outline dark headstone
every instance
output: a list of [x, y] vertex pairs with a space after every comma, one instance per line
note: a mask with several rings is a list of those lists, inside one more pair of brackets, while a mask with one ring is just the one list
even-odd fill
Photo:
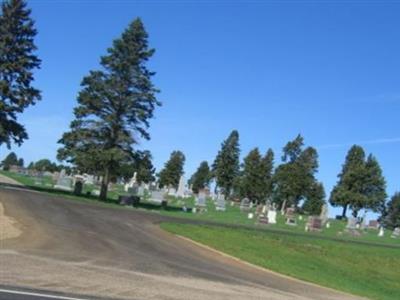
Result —
[[161, 203], [161, 207], [162, 209], [166, 209], [167, 207], [168, 202], [165, 200], [164, 199]]
[[134, 201], [134, 197], [132, 196], [122, 195], [118, 197], [119, 203], [121, 205], [133, 205]]
[[260, 214], [258, 218], [258, 223], [261, 224], [268, 224], [268, 217], [266, 215], [262, 214]]
[[79, 196], [80, 195], [82, 194], [83, 187], [83, 183], [81, 181], [77, 181], [75, 184], [74, 189], [74, 194]]
[[316, 230], [317, 232], [321, 231], [322, 227], [322, 223], [323, 223], [321, 218], [316, 216], [310, 216], [306, 225], [306, 230], [309, 231], [315, 232]]

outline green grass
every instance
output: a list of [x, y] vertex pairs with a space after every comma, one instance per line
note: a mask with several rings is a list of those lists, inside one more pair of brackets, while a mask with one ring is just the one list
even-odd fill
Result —
[[160, 226], [168, 231], [191, 239], [256, 265], [287, 275], [328, 287], [366, 297], [371, 299], [388, 300], [400, 299], [400, 250], [396, 249], [342, 242], [324, 240], [301, 236], [279, 234], [266, 231], [262, 232], [253, 230], [224, 228], [213, 226], [201, 226], [170, 223], [164, 223]]

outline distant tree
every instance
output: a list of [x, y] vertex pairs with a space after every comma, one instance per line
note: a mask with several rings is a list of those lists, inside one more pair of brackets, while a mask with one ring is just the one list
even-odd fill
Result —
[[283, 154], [282, 158], [283, 164], [277, 167], [273, 178], [274, 184], [274, 197], [276, 202], [281, 206], [285, 200], [287, 205], [294, 205], [297, 207], [301, 200], [306, 200], [308, 196], [313, 194], [311, 190], [317, 182], [315, 175], [318, 170], [318, 155], [316, 150], [312, 147], [308, 147], [303, 150], [304, 142], [302, 135], [298, 135], [294, 140], [287, 143], [283, 150]]
[[150, 138], [148, 131], [149, 121], [153, 116], [154, 109], [161, 103], [155, 98], [158, 91], [150, 80], [155, 73], [147, 70], [146, 63], [154, 55], [154, 50], [148, 47], [148, 36], [141, 20], [137, 17], [128, 27], [119, 39], [114, 40], [112, 47], [107, 50], [107, 54], [101, 58], [101, 71], [92, 71], [82, 81], [82, 89], [78, 96], [78, 106], [74, 109], [75, 118], [70, 125], [70, 131], [65, 133], [59, 142], [63, 145], [58, 154], [58, 158], [72, 163], [80, 170], [87, 170], [103, 176], [100, 195], [100, 199], [106, 199], [107, 195], [108, 184], [113, 176], [119, 173], [120, 166], [134, 162], [134, 152], [133, 145], [137, 144], [140, 137], [146, 139]]
[[55, 164], [53, 163], [48, 159], [42, 159], [35, 162], [34, 167], [35, 170], [40, 171], [46, 171], [53, 172], [55, 169]]
[[190, 180], [190, 184], [192, 185], [192, 189], [194, 193], [198, 193], [200, 189], [202, 189], [209, 186], [209, 184], [211, 180], [211, 172], [208, 164], [207, 161], [203, 161], [192, 176]]
[[134, 169], [137, 173], [137, 181], [140, 183], [144, 182], [145, 183], [149, 183], [155, 180], [155, 169], [152, 163], [152, 154], [147, 150], [145, 151], [137, 151], [135, 154], [134, 165]]
[[17, 165], [21, 167], [24, 167], [24, 159], [23, 158], [19, 158], [18, 160], [18, 164]]
[[325, 191], [322, 183], [318, 182], [314, 182], [308, 190], [305, 200], [302, 207], [303, 211], [304, 211], [311, 215], [319, 215], [321, 212], [322, 207], [325, 203]]
[[247, 197], [254, 202], [258, 202], [261, 201], [264, 195], [264, 189], [265, 179], [263, 169], [262, 158], [258, 148], [255, 148], [249, 152], [249, 153], [244, 159], [242, 177], [241, 175], [240, 192], [242, 197]]
[[239, 134], [237, 130], [233, 130], [227, 139], [222, 143], [221, 148], [212, 166], [212, 171], [214, 176], [216, 180], [217, 186], [221, 187], [224, 193], [229, 197], [232, 192], [232, 187], [233, 189], [235, 179], [238, 177], [240, 168], [239, 163], [240, 148], [239, 147]]
[[274, 154], [272, 150], [273, 149], [268, 149], [268, 150], [264, 157], [262, 158], [261, 163], [261, 170], [263, 179], [262, 192], [261, 198], [260, 200], [264, 202], [268, 198], [272, 197], [273, 191], [273, 182], [274, 160]]
[[178, 187], [179, 181], [184, 172], [183, 169], [185, 161], [185, 155], [180, 151], [173, 151], [170, 156], [169, 160], [166, 162], [164, 167], [158, 175], [159, 179], [159, 186], [164, 187], [172, 186], [176, 188]]
[[30, 17], [31, 9], [27, 9], [25, 1], [19, 0], [11, 0], [9, 1], [2, 1], [0, 19], [0, 145], [5, 144], [9, 149], [12, 142], [21, 145], [24, 140], [28, 138], [25, 127], [17, 122], [17, 115], [23, 112], [28, 106], [33, 105], [41, 98], [40, 91], [31, 86], [33, 79], [33, 70], [40, 68], [40, 61], [34, 53], [36, 49], [34, 42], [34, 38], [37, 32], [34, 26], [34, 22]]
[[390, 201], [388, 202], [386, 211], [385, 212], [381, 219], [387, 228], [392, 229], [397, 228], [395, 227], [400, 227], [400, 193], [396, 192], [392, 197]]
[[30, 170], [33, 170], [34, 168], [34, 162], [30, 162], [27, 168]]
[[17, 155], [13, 152], [10, 152], [2, 162], [3, 169], [5, 170], [9, 170], [11, 165], [18, 165], [18, 159]]
[[356, 217], [361, 209], [370, 209], [377, 212], [383, 210], [386, 197], [386, 184], [380, 167], [376, 159], [371, 155], [365, 160], [365, 153], [362, 147], [355, 145], [351, 147], [348, 153], [344, 164], [342, 168], [342, 172], [338, 175], [339, 179], [336, 185], [331, 192], [330, 201], [331, 205], [336, 206], [342, 206], [343, 208], [342, 216], [345, 217], [348, 206], [352, 209], [353, 216]]
[[382, 212], [385, 208], [385, 201], [387, 197], [386, 190], [386, 181], [382, 174], [382, 170], [377, 160], [374, 156], [370, 154], [367, 159], [365, 166], [366, 168], [367, 178], [366, 178], [364, 191], [367, 198], [367, 202], [363, 208], [369, 209], [375, 212]]

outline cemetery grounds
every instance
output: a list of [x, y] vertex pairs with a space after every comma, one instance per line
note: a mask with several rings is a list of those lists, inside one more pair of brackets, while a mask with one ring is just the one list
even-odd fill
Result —
[[200, 225], [176, 223], [162, 223], [160, 227], [171, 233], [187, 238], [255, 265], [286, 275], [317, 284], [372, 299], [400, 299], [400, 239], [391, 238], [391, 232], [386, 231], [384, 237], [377, 237], [378, 231], [373, 229], [366, 229], [360, 237], [352, 237], [345, 232], [345, 221], [330, 220], [331, 228], [323, 228], [322, 232], [312, 233], [304, 233], [306, 218], [297, 217], [297, 226], [289, 226], [285, 224], [284, 217], [278, 213], [276, 225], [256, 225], [256, 218], [248, 219], [248, 214], [240, 211], [238, 205], [232, 206], [227, 203], [225, 212], [216, 211], [214, 203], [211, 199], [207, 199], [207, 212], [193, 214], [182, 210], [183, 206], [190, 208], [194, 206], [194, 197], [183, 199], [168, 196], [168, 206], [167, 210], [161, 210], [160, 205], [148, 201], [147, 196], [136, 208], [130, 207], [121, 207], [117, 201], [118, 195], [124, 195], [123, 186], [115, 185], [109, 193], [109, 198], [107, 202], [100, 202], [95, 196], [86, 196], [85, 193], [91, 191], [96, 187], [85, 185], [83, 191], [83, 196], [75, 196], [70, 193], [52, 189], [53, 183], [51, 178], [44, 177], [39, 179], [9, 172], [1, 171], [0, 173], [9, 177], [35, 190], [62, 196], [75, 201], [97, 201], [99, 205], [107, 206], [122, 209], [141, 209], [179, 218], [187, 218], [198, 220]]

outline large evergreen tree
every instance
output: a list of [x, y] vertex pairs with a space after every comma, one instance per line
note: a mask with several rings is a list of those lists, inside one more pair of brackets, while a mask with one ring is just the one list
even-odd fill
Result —
[[136, 154], [134, 165], [134, 169], [137, 173], [137, 180], [140, 184], [142, 182], [146, 183], [149, 183], [155, 180], [155, 168], [152, 163], [152, 154], [147, 150], [145, 151], [137, 151]]
[[355, 145], [352, 146], [347, 155], [341, 172], [338, 176], [339, 179], [336, 185], [331, 192], [330, 201], [331, 205], [336, 206], [342, 206], [343, 208], [342, 216], [345, 217], [348, 207], [352, 208], [353, 216], [356, 216], [361, 209], [370, 209], [374, 211], [382, 211], [386, 197], [386, 183], [379, 164], [375, 158], [370, 155], [366, 160], [365, 153], [362, 147]]
[[261, 170], [263, 178], [262, 192], [261, 201], [265, 201], [270, 198], [272, 197], [273, 191], [273, 181], [274, 159], [274, 154], [272, 150], [273, 149], [268, 149], [268, 150], [264, 156], [261, 161]]
[[74, 109], [75, 119], [71, 124], [70, 131], [65, 133], [60, 141], [63, 146], [59, 151], [58, 156], [61, 160], [66, 160], [76, 165], [79, 170], [92, 172], [103, 177], [101, 188], [100, 198], [105, 199], [110, 178], [117, 173], [121, 165], [132, 163], [134, 159], [134, 145], [138, 143], [140, 137], [146, 139], [150, 138], [148, 131], [149, 121], [153, 116], [153, 112], [156, 106], [160, 104], [156, 98], [157, 91], [150, 78], [155, 74], [147, 69], [146, 63], [154, 55], [154, 49], [149, 48], [147, 34], [141, 20], [137, 17], [128, 27], [119, 39], [114, 40], [112, 47], [107, 50], [107, 55], [101, 57], [101, 70], [91, 71], [82, 81], [82, 89], [78, 96], [78, 106]]
[[382, 220], [386, 227], [390, 229], [393, 229], [397, 227], [400, 227], [400, 193], [396, 192], [392, 197], [390, 201], [388, 202], [386, 211], [382, 217]]
[[311, 215], [319, 215], [321, 212], [322, 207], [325, 203], [325, 191], [323, 186], [322, 183], [318, 182], [314, 182], [310, 187], [307, 192], [302, 208], [304, 212], [306, 212]]
[[382, 170], [376, 158], [371, 154], [368, 157], [365, 165], [366, 169], [366, 179], [364, 187], [364, 192], [367, 197], [367, 203], [362, 207], [368, 209], [369, 209], [375, 212], [380, 212], [384, 211], [385, 207], [385, 201], [387, 197], [386, 190], [386, 181], [382, 174]]
[[155, 180], [155, 169], [152, 163], [152, 155], [150, 151], [146, 150], [144, 151], [136, 151], [134, 154], [133, 162], [128, 163], [126, 164], [122, 164], [115, 175], [115, 177], [123, 177], [126, 181], [132, 178], [136, 171], [136, 179], [138, 183], [149, 183]]
[[17, 120], [17, 115], [23, 112], [28, 106], [33, 105], [41, 98], [40, 91], [31, 86], [33, 79], [33, 70], [40, 68], [40, 61], [34, 53], [36, 49], [34, 42], [34, 38], [37, 32], [34, 26], [34, 22], [30, 17], [31, 10], [26, 7], [25, 1], [19, 0], [2, 1], [0, 20], [0, 145], [6, 144], [9, 149], [12, 142], [20, 145], [28, 136], [24, 127]]
[[2, 164], [1, 164], [4, 170], [9, 170], [11, 165], [18, 165], [18, 158], [16, 154], [14, 152], [10, 152], [5, 158], [2, 162]]
[[297, 206], [301, 200], [307, 200], [307, 198], [314, 193], [310, 190], [314, 188], [317, 183], [315, 176], [318, 169], [318, 155], [316, 150], [312, 147], [308, 147], [304, 149], [304, 141], [302, 136], [298, 135], [294, 140], [287, 143], [283, 149], [282, 164], [277, 168], [273, 178], [274, 182], [274, 188], [275, 200], [280, 206], [285, 200], [287, 205], [293, 205]]
[[164, 168], [160, 172], [158, 175], [159, 179], [159, 185], [162, 187], [167, 187], [171, 186], [177, 189], [179, 182], [180, 178], [184, 173], [183, 169], [185, 161], [185, 155], [180, 151], [173, 151], [170, 156], [169, 160], [165, 164]]
[[262, 157], [260, 153], [258, 148], [254, 148], [256, 149], [251, 150], [248, 154], [244, 159], [243, 166], [243, 170], [241, 175], [240, 184], [240, 194], [244, 197], [248, 197], [252, 201], [256, 203], [263, 200], [265, 179], [262, 161]]
[[222, 188], [223, 192], [228, 196], [230, 196], [235, 180], [239, 174], [239, 157], [240, 153], [239, 142], [239, 134], [237, 130], [233, 130], [230, 134], [228, 138], [222, 143], [221, 148], [212, 166], [213, 176], [215, 177], [216, 181], [218, 187]]
[[211, 172], [207, 161], [202, 161], [196, 171], [192, 176], [190, 180], [190, 184], [192, 185], [192, 189], [194, 193], [198, 193], [200, 189], [202, 189], [209, 186], [209, 184], [211, 180]]

